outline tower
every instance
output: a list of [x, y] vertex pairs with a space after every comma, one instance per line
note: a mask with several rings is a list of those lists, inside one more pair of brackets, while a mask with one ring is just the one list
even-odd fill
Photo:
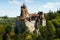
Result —
[[27, 9], [25, 4], [24, 3], [21, 7], [21, 15], [19, 16], [25, 17], [27, 12]]
[[43, 12], [38, 12], [40, 21], [40, 23], [42, 26], [46, 26], [46, 20]]

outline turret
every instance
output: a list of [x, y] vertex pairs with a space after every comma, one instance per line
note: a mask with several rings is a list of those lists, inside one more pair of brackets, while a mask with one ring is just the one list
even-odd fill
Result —
[[21, 5], [21, 15], [19, 16], [25, 17], [26, 15], [27, 9], [25, 4], [24, 3], [22, 7]]
[[43, 12], [38, 12], [40, 21], [40, 23], [42, 26], [46, 26], [46, 20]]
[[41, 20], [45, 19], [44, 14], [43, 12], [38, 12], [39, 16], [40, 21]]

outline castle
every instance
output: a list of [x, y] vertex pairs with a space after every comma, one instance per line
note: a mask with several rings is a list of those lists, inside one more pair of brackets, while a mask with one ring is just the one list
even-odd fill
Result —
[[44, 16], [44, 13], [42, 12], [38, 12], [37, 14], [35, 13], [29, 13], [25, 4], [24, 3], [21, 7], [21, 11], [20, 16], [17, 17], [17, 21], [16, 26], [18, 30], [18, 32], [22, 31], [21, 28], [23, 27], [20, 27], [24, 25], [25, 22], [25, 24], [28, 28], [28, 29], [31, 33], [35, 30], [37, 30], [37, 33], [39, 31], [38, 27], [39, 25], [46, 26], [46, 20]]

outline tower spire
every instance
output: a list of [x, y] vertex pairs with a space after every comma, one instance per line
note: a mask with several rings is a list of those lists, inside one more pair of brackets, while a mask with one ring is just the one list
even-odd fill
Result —
[[25, 2], [24, 0], [23, 6], [26, 7]]
[[23, 4], [25, 4], [25, 0], [24, 0]]
[[25, 1], [21, 7], [21, 16], [25, 17], [26, 15], [27, 9], [25, 3]]
[[24, 0], [23, 5], [25, 5], [25, 0]]

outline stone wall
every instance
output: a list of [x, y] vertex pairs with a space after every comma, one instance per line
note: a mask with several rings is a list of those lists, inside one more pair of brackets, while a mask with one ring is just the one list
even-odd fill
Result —
[[29, 21], [25, 22], [25, 23], [31, 33], [32, 32], [35, 30], [35, 26], [33, 25], [35, 25], [35, 21]]

